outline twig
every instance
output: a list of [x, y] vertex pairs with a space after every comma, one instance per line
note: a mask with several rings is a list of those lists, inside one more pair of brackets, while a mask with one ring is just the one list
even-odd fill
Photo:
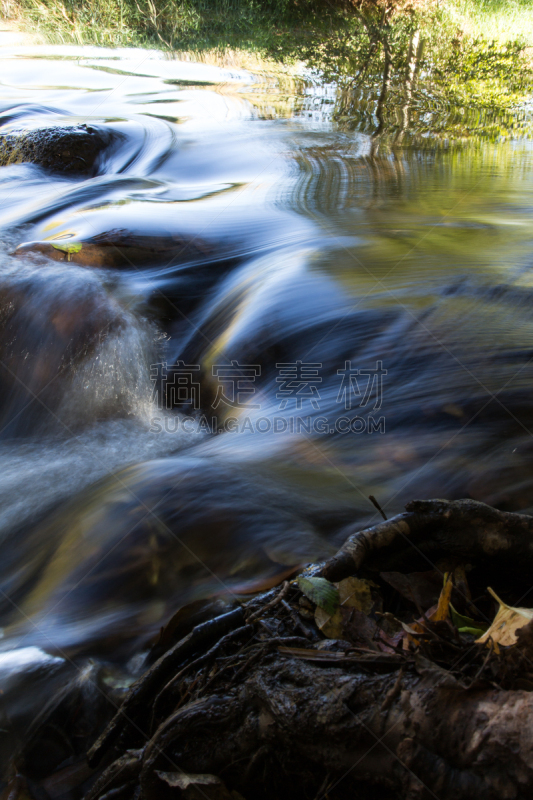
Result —
[[381, 515], [385, 521], [387, 521], [387, 517], [385, 513], [376, 498], [372, 495], [371, 496], [370, 494], [369, 499], [377, 510], [378, 510]]
[[283, 601], [288, 593], [290, 586], [289, 581], [284, 581], [281, 590], [277, 596], [271, 601], [252, 614], [247, 618], [247, 622], [251, 622]]
[[383, 702], [380, 709], [382, 712], [387, 710], [391, 706], [393, 702], [396, 698], [401, 692], [401, 684], [403, 676], [403, 666], [402, 666], [395, 682], [391, 689], [387, 693]]
[[312, 635], [306, 628], [303, 623], [299, 620], [296, 613], [287, 602], [286, 600], [282, 599], [281, 602], [284, 607], [289, 613], [296, 629], [302, 632], [304, 636], [308, 639], [312, 639]]

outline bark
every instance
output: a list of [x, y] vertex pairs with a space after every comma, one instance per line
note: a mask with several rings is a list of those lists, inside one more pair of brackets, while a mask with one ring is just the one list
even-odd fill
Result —
[[[131, 688], [120, 709], [88, 753], [92, 777], [73, 787], [68, 797], [89, 800], [171, 800], [278, 800], [354, 800], [467, 800], [524, 800], [533, 794], [533, 620], [518, 631], [518, 644], [506, 648], [474, 643], [474, 636], [460, 632], [446, 614], [424, 615], [416, 622], [399, 624], [399, 637], [384, 627], [392, 616], [384, 601], [385, 614], [341, 607], [344, 638], [326, 640], [315, 624], [313, 604], [302, 593], [297, 582], [283, 584], [229, 612], [195, 626], [190, 633], [168, 649]], [[455, 501], [412, 501], [405, 513], [366, 530], [352, 533], [338, 555], [324, 566], [323, 574], [338, 581], [368, 563], [387, 563], [421, 553], [445, 552], [454, 559], [487, 565], [507, 558], [518, 573], [526, 574], [532, 565], [533, 517], [502, 512], [471, 500]], [[463, 569], [455, 571], [456, 589], [469, 594]], [[47, 787], [66, 782], [51, 775], [40, 786]], [[27, 796], [27, 787], [12, 789], [13, 800]], [[401, 614], [401, 598], [396, 594], [394, 614]], [[392, 591], [384, 576], [380, 592]], [[9, 786], [24, 786], [18, 774]]]
[[483, 563], [493, 562], [503, 566], [511, 566], [515, 572], [529, 574], [533, 565], [533, 517], [521, 514], [499, 511], [482, 503], [471, 500], [448, 501], [444, 500], [413, 501], [406, 506], [406, 512], [375, 526], [350, 534], [340, 551], [324, 565], [323, 574], [328, 580], [337, 581], [354, 573], [366, 563], [378, 563], [382, 569], [387, 565], [405, 561], [414, 556], [425, 558], [432, 565], [439, 556], [451, 556], [460, 561]]
[[[481, 797], [500, 800], [530, 797], [533, 786], [533, 694], [525, 691], [500, 691], [484, 688], [467, 690], [448, 672], [419, 657], [405, 674], [370, 675], [362, 670], [349, 673], [340, 667], [326, 668], [295, 658], [275, 655], [270, 662], [254, 668], [240, 687], [215, 693], [176, 710], [157, 729], [139, 758], [133, 754], [144, 799], [159, 800], [164, 787], [158, 772], [216, 774], [245, 797], [314, 797], [323, 782], [330, 797], [347, 797], [371, 784], [408, 799]], [[88, 800], [99, 796], [93, 792]]]

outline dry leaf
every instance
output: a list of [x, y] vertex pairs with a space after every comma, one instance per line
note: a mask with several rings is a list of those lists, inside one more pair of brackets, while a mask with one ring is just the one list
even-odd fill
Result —
[[440, 595], [436, 611], [428, 618], [433, 622], [445, 620], [448, 615], [451, 596], [453, 588], [453, 579], [451, 574], [445, 579], [445, 583]]
[[408, 624], [401, 622], [400, 623], [404, 632], [403, 645], [404, 649], [408, 649], [409, 642], [411, 642], [418, 647], [420, 643], [418, 638], [416, 638], [416, 634], [423, 634], [427, 633], [427, 628], [426, 623], [434, 619], [438, 609], [437, 604], [428, 610], [424, 616]]
[[318, 627], [325, 636], [330, 639], [341, 639], [343, 631], [343, 619], [340, 607], [331, 615], [321, 608], [318, 605], [315, 610], [315, 621]]
[[339, 591], [340, 606], [344, 607], [355, 608], [361, 611], [365, 614], [369, 614], [372, 608], [373, 602], [371, 594], [371, 584], [366, 580], [350, 577], [336, 584]]
[[343, 608], [354, 608], [366, 614], [370, 613], [373, 603], [371, 593], [371, 583], [353, 576], [333, 585], [338, 589], [340, 605], [332, 615], [318, 606], [315, 611], [315, 621], [318, 627], [327, 638], [334, 639], [339, 639], [343, 638], [344, 619], [342, 613]]
[[454, 576], [455, 586], [461, 597], [469, 603], [471, 603], [472, 599], [471, 593], [469, 588], [466, 573], [465, 565], [458, 565], [454, 571]]
[[516, 608], [506, 605], [489, 586], [488, 590], [491, 595], [496, 599], [500, 606], [495, 618], [488, 630], [481, 637], [476, 640], [477, 643], [485, 643], [491, 638], [494, 643], [504, 646], [510, 646], [517, 643], [517, 631], [529, 623], [533, 618], [533, 609], [525, 608]]
[[405, 574], [397, 572], [381, 572], [379, 576], [390, 585], [403, 597], [418, 606], [420, 609], [425, 610], [436, 603], [439, 597], [442, 587], [442, 577], [440, 573], [435, 570], [431, 571], [419, 572]]
[[348, 641], [371, 650], [378, 650], [380, 645], [375, 641], [379, 634], [379, 629], [376, 621], [359, 610], [355, 608], [341, 610], [343, 617], [343, 638]]

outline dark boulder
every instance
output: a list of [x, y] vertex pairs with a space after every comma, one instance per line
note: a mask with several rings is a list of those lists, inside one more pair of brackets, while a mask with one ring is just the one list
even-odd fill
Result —
[[110, 144], [111, 138], [109, 133], [85, 124], [74, 126], [57, 126], [21, 131], [0, 132], [0, 166], [25, 163], [32, 163], [54, 171], [63, 173], [92, 175], [97, 173], [100, 153]]

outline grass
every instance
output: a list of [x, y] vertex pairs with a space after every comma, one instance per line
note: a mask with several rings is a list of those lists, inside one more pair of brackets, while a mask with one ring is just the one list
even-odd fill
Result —
[[[292, 77], [302, 63], [321, 70], [327, 79], [337, 79], [344, 89], [336, 114], [337, 119], [361, 127], [361, 107], [377, 103], [383, 88], [385, 74], [390, 75], [381, 114], [384, 127], [397, 125], [397, 111], [412, 95], [407, 75], [411, 67], [416, 66], [418, 101], [423, 119], [424, 105], [432, 112], [436, 100], [443, 108], [458, 107], [462, 115], [477, 108], [494, 119], [483, 128], [493, 136], [514, 134], [513, 114], [533, 91], [533, 0], [361, 0], [367, 5], [356, 7], [354, 0], [156, 0], [2, 0], [18, 18], [52, 42], [90, 43], [109, 46], [157, 46], [192, 55], [193, 60], [207, 60], [276, 73], [277, 80]], [[460, 116], [446, 112], [442, 133], [466, 129]], [[412, 45], [415, 40], [422, 43], [415, 54]]]
[[[17, 18], [53, 42], [83, 42], [114, 46], [129, 44], [166, 46], [174, 49], [195, 51], [218, 50], [247, 51], [262, 57], [268, 56], [290, 60], [298, 57], [298, 51], [308, 56], [314, 45], [316, 57], [324, 48], [340, 58], [344, 53], [331, 48], [331, 42], [347, 31], [356, 38], [364, 31], [363, 18], [374, 11], [374, 4], [386, 2], [392, 7], [399, 0], [365, 0], [370, 4], [363, 13], [351, 6], [347, 12], [332, 0], [226, 0], [2, 0], [3, 15]], [[417, 20], [431, 34], [435, 22], [461, 39], [479, 39], [500, 44], [519, 41], [524, 47], [533, 47], [533, 0], [414, 0], [408, 5], [395, 19]]]
[[464, 33], [475, 38], [482, 38], [502, 44], [512, 41], [522, 40], [528, 47], [533, 47], [533, 0], [449, 0], [446, 4], [445, 13]]

